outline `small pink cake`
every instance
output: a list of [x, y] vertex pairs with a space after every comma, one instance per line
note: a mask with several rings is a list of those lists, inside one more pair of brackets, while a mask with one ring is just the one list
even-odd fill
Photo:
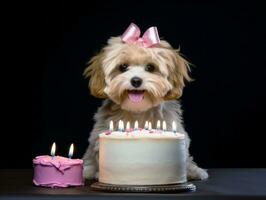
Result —
[[84, 185], [83, 172], [83, 160], [79, 159], [70, 159], [65, 157], [57, 156], [52, 157], [50, 156], [38, 156], [33, 160], [34, 168], [34, 173], [33, 182], [36, 186], [53, 187], [61, 187], [76, 186], [80, 186]]

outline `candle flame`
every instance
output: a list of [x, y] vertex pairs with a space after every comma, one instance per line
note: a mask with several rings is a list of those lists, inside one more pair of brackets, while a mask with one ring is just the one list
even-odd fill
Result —
[[160, 129], [160, 125], [161, 127], [160, 123], [161, 125], [160, 120], [159, 121], [158, 119], [156, 128], [159, 129]]
[[174, 120], [172, 123], [172, 131], [175, 132], [176, 132], [176, 124]]
[[56, 148], [56, 144], [55, 141], [52, 145], [51, 152], [50, 153], [53, 158], [55, 155]]
[[70, 147], [68, 157], [71, 158], [72, 158], [74, 149], [74, 147], [73, 142]]
[[151, 130], [152, 130], [152, 126], [151, 122], [149, 122], [148, 129]]
[[121, 128], [121, 120], [119, 120], [118, 123], [118, 129], [120, 132]]
[[109, 124], [109, 130], [112, 131], [113, 131], [114, 127], [112, 119]]
[[138, 130], [138, 121], [135, 121], [134, 125], [134, 129], [137, 130]]
[[149, 126], [149, 122], [147, 121], [146, 120], [144, 127], [145, 130], [148, 130]]
[[162, 125], [163, 127], [163, 131], [167, 131], [166, 122], [164, 120]]
[[119, 131], [124, 131], [124, 122], [121, 120], [119, 120], [118, 127]]
[[130, 122], [128, 121], [126, 125], [126, 130], [128, 130], [129, 132], [130, 128]]

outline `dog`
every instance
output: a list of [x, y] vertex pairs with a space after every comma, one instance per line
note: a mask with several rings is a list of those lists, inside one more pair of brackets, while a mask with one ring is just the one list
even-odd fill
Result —
[[95, 124], [89, 138], [89, 146], [83, 157], [84, 163], [84, 169], [83, 174], [86, 179], [98, 179], [98, 174], [99, 144], [98, 135], [108, 129], [110, 120], [118, 123], [121, 119], [132, 124], [137, 120], [140, 127], [144, 127], [145, 121], [148, 120], [155, 126], [158, 120], [165, 121], [169, 128], [174, 120], [177, 124], [177, 132], [185, 134], [186, 141], [187, 165], [187, 176], [188, 180], [200, 180], [207, 179], [208, 175], [207, 171], [197, 166], [189, 154], [190, 139], [183, 125], [181, 105], [177, 99], [181, 97], [185, 82], [191, 81], [190, 74], [190, 64], [180, 53], [180, 49], [174, 49], [166, 40], [160, 40], [156, 27], [151, 27], [140, 38], [140, 31], [136, 24], [131, 24], [122, 36], [118, 37], [111, 37], [108, 41], [106, 46], [95, 56], [91, 58], [84, 72], [85, 77], [90, 78], [89, 83], [90, 92], [94, 97], [105, 99], [102, 105], [94, 116]]

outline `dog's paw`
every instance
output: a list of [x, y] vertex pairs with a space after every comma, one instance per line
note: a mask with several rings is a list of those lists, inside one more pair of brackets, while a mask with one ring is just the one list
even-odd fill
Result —
[[85, 165], [83, 171], [83, 177], [87, 179], [95, 179], [96, 177], [96, 166], [92, 165]]
[[188, 180], [204, 180], [208, 178], [209, 176], [207, 172], [208, 171], [199, 167], [193, 163], [191, 163], [188, 168], [187, 172], [187, 176]]

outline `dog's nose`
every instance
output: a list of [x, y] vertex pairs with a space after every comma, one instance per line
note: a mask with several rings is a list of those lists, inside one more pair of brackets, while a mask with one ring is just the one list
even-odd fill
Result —
[[136, 88], [140, 87], [140, 86], [142, 83], [142, 79], [138, 77], [133, 77], [131, 80], [132, 87], [133, 86]]

